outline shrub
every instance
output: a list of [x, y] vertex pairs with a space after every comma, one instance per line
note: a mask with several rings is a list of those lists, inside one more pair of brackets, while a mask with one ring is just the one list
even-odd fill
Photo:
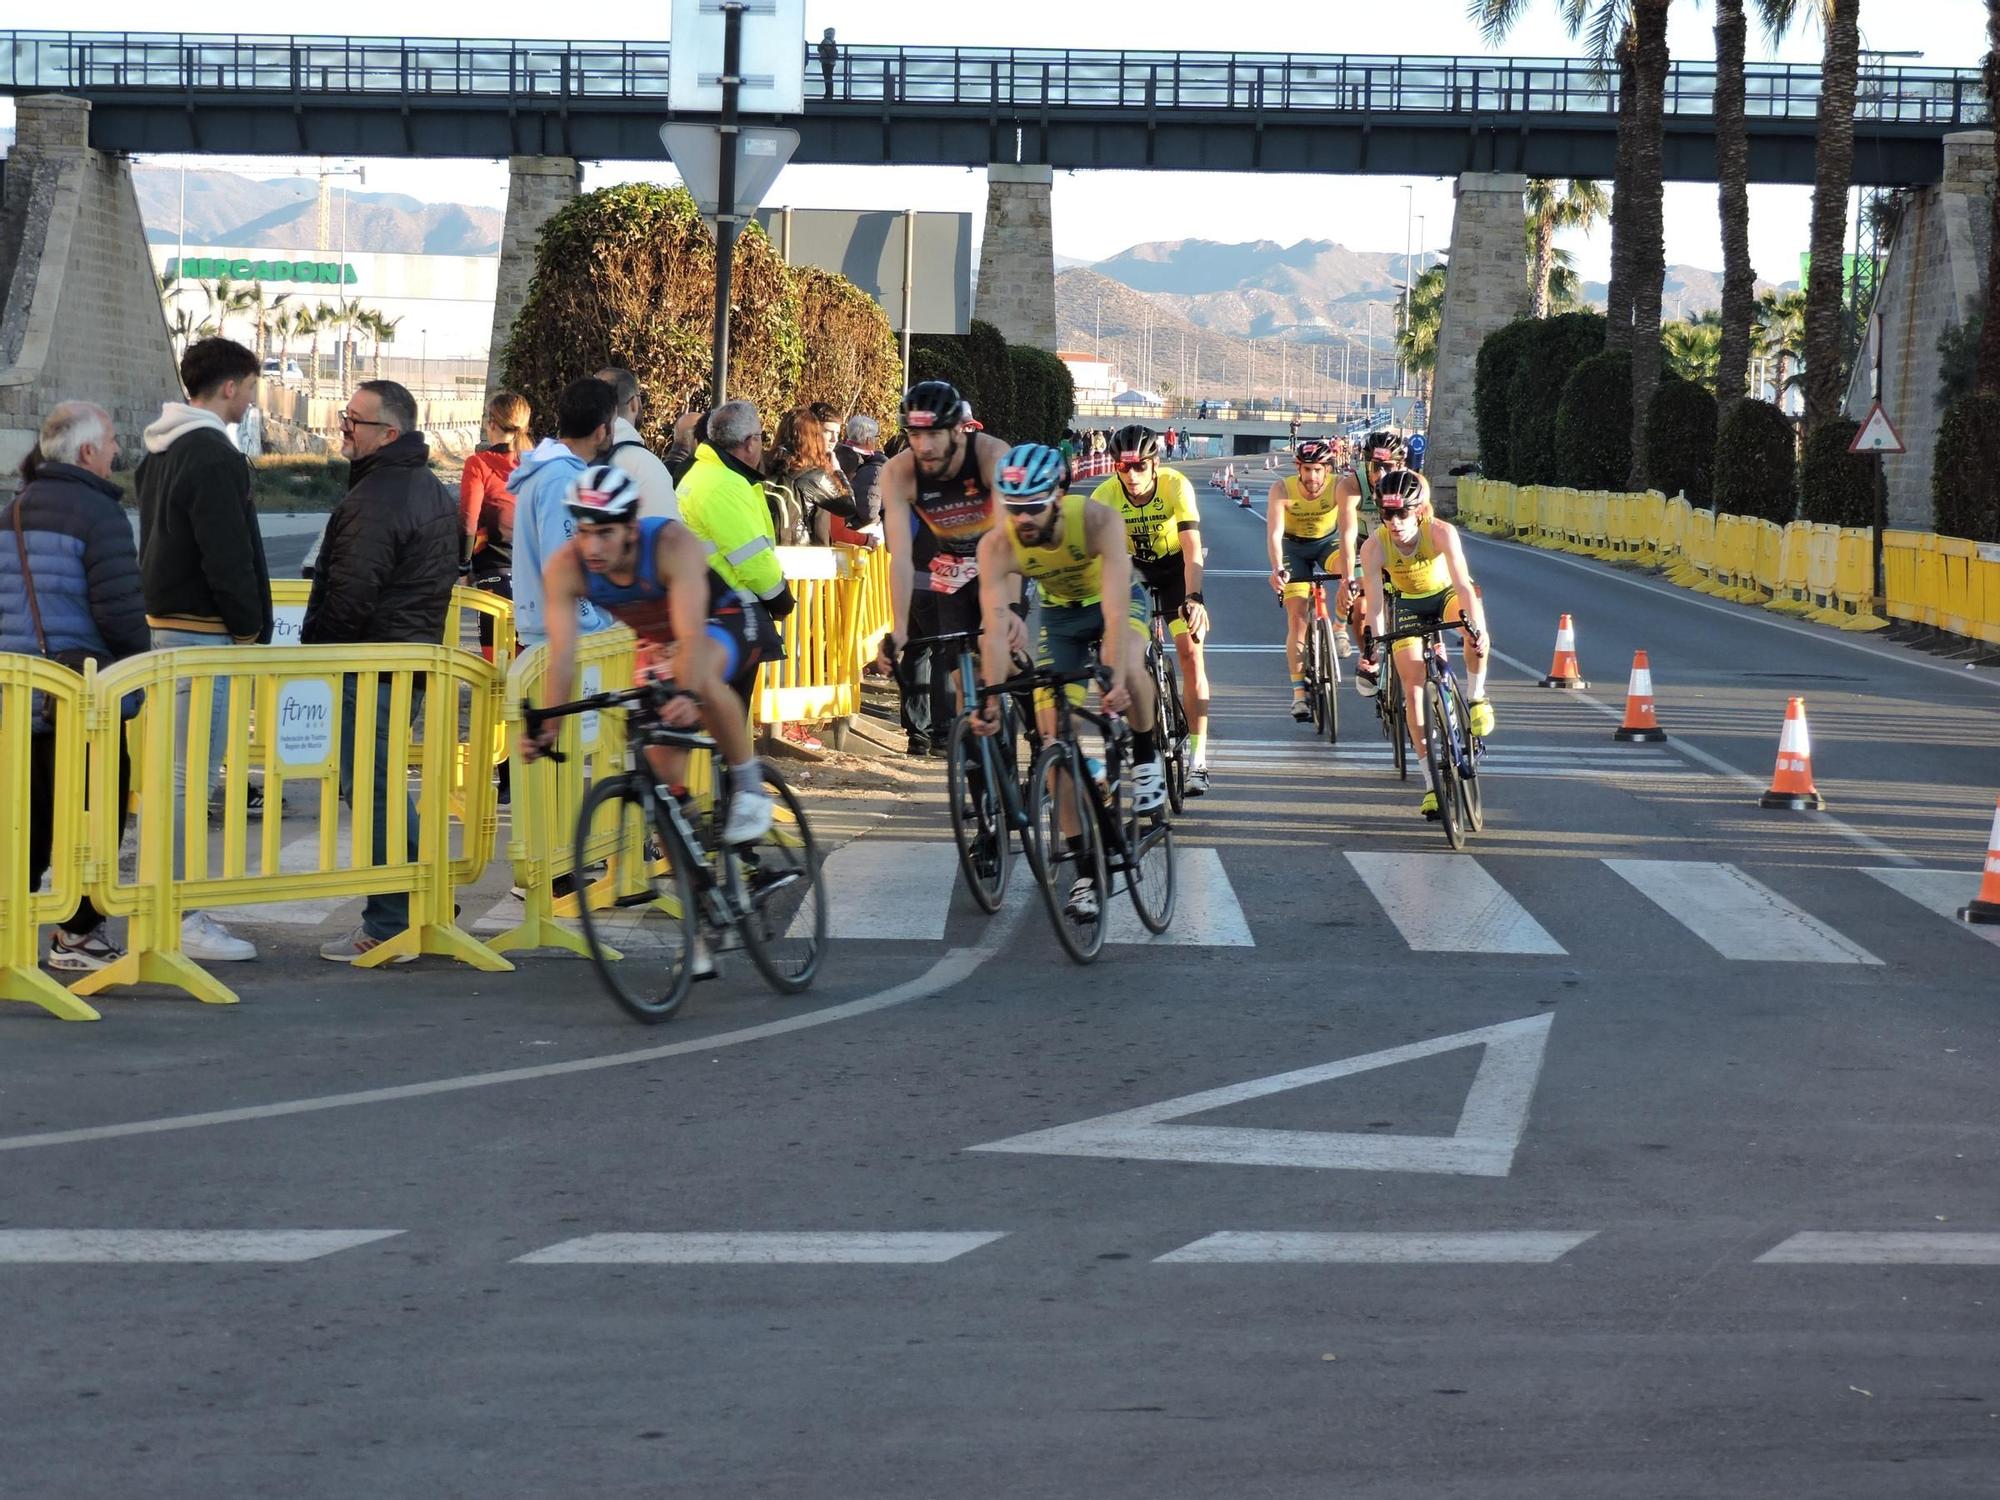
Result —
[[1717, 511], [1757, 517], [1784, 524], [1796, 519], [1795, 441], [1790, 420], [1772, 403], [1746, 399], [1737, 403], [1722, 422], [1718, 435], [1714, 468], [1714, 501]]
[[1554, 482], [1581, 489], [1624, 489], [1631, 472], [1630, 434], [1632, 395], [1630, 351], [1605, 351], [1588, 357], [1576, 366], [1565, 385], [1557, 409], [1554, 433]]
[[1799, 469], [1800, 517], [1806, 521], [1852, 528], [1873, 526], [1875, 513], [1875, 481], [1878, 459], [1847, 451], [1860, 426], [1842, 417], [1819, 424], [1805, 438]]
[[1055, 445], [1072, 421], [1075, 404], [1074, 380], [1067, 366], [1051, 352], [1030, 346], [1009, 346], [1013, 377], [1015, 428], [1007, 434], [1010, 441], [1034, 441]]
[[1973, 390], [1979, 345], [1982, 337], [1986, 303], [1982, 299], [1972, 310], [1963, 323], [1955, 323], [1943, 328], [1936, 341], [1936, 350], [1939, 360], [1940, 399], [1948, 406]]
[[1712, 503], [1719, 404], [1713, 394], [1700, 383], [1665, 376], [1656, 387], [1649, 408], [1643, 469], [1644, 484], [1670, 497], [1683, 493], [1693, 504], [1706, 507]]
[[1976, 391], [1949, 405], [1941, 422], [1933, 465], [1934, 525], [1940, 533], [1986, 542], [2000, 542], [2000, 394]]
[[1548, 484], [1556, 479], [1555, 436], [1556, 413], [1570, 375], [1582, 361], [1602, 350], [1605, 319], [1595, 313], [1572, 313], [1532, 322], [1525, 347], [1518, 358], [1508, 388], [1510, 480], [1523, 484]]
[[[608, 364], [632, 369], [648, 399], [641, 415], [640, 435], [659, 451], [668, 446], [672, 421], [683, 409], [708, 406], [715, 276], [713, 239], [686, 189], [634, 183], [583, 194], [552, 216], [542, 231], [529, 293], [504, 350], [505, 383], [529, 397], [539, 424], [547, 419], [563, 386]], [[736, 246], [732, 287], [730, 397], [753, 400], [770, 421], [796, 401], [804, 353], [799, 296], [791, 273], [755, 224], [745, 227]]]
[[949, 379], [972, 404], [975, 416], [987, 432], [1011, 440], [1015, 421], [1013, 369], [1005, 339], [994, 326], [974, 318], [966, 335], [931, 336], [912, 343], [911, 382], [933, 379]]
[[1502, 480], [1514, 479], [1509, 445], [1510, 423], [1507, 395], [1518, 361], [1531, 340], [1536, 323], [1529, 319], [1521, 319], [1491, 333], [1482, 343], [1477, 355], [1475, 385], [1475, 414], [1480, 465], [1486, 477]]
[[844, 277], [810, 265], [791, 268], [792, 283], [799, 298], [804, 349], [803, 368], [795, 406], [823, 400], [844, 415], [866, 413], [889, 427], [899, 408], [902, 356], [884, 309], [869, 295]]

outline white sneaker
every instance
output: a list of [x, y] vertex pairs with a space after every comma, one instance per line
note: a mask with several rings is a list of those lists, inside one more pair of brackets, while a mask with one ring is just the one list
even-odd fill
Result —
[[1155, 812], [1165, 804], [1166, 794], [1164, 767], [1159, 760], [1155, 760], [1134, 768], [1132, 780], [1133, 808], [1142, 815]]
[[234, 962], [254, 960], [257, 956], [256, 946], [248, 941], [238, 938], [204, 911], [184, 913], [181, 929], [181, 950], [190, 958], [200, 962]]
[[1364, 697], [1373, 697], [1378, 693], [1382, 668], [1380, 663], [1363, 658], [1356, 664], [1355, 683], [1357, 692]]
[[1085, 876], [1074, 883], [1065, 902], [1064, 911], [1067, 916], [1079, 922], [1094, 922], [1099, 918], [1100, 904], [1094, 881]]
[[770, 829], [774, 816], [774, 802], [772, 797], [762, 790], [740, 789], [731, 794], [728, 814], [721, 838], [726, 844], [739, 845], [755, 841]]
[[1206, 795], [1210, 789], [1210, 776], [1207, 766], [1197, 763], [1188, 770], [1185, 787], [1185, 796], [1192, 798]]

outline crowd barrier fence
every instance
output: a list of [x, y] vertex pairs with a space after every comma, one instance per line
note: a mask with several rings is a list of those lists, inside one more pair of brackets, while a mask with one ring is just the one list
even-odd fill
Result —
[[[0, 798], [10, 813], [0, 821], [0, 998], [29, 1002], [64, 1020], [96, 1020], [100, 1014], [39, 969], [38, 925], [67, 919], [86, 889], [88, 873], [84, 832], [85, 712], [91, 685], [88, 678], [44, 658], [0, 653]], [[54, 710], [53, 797], [48, 890], [38, 893], [29, 882], [31, 781], [36, 720], [40, 705], [52, 702]]]

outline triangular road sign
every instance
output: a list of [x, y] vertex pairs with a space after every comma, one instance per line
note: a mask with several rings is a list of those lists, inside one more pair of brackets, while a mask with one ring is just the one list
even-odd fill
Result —
[[1870, 412], [1850, 445], [1850, 453], [1876, 453], [1901, 454], [1905, 452], [1904, 445], [1878, 400], [1871, 405]]
[[[800, 144], [799, 132], [787, 128], [743, 125], [738, 136], [734, 216], [747, 218], [761, 203]], [[658, 129], [662, 142], [703, 217], [712, 221], [718, 213], [722, 133], [717, 126], [698, 124], [666, 124]]]
[[[1554, 1015], [1544, 1014], [1272, 1076], [972, 1147], [978, 1151], [1311, 1168], [1507, 1176], [1523, 1133]], [[1485, 1051], [1451, 1136], [1390, 1135], [1178, 1124], [1168, 1122], [1279, 1093], [1474, 1046]]]

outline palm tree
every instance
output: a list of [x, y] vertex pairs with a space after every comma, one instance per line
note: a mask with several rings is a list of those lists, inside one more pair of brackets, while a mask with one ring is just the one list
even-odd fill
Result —
[[[1559, 246], [1552, 246], [1546, 288], [1546, 317], [1587, 309], [1582, 280], [1575, 269], [1575, 258], [1572, 252]], [[1537, 232], [1534, 218], [1530, 215], [1524, 218], [1524, 247], [1528, 275], [1532, 279], [1534, 272]]]
[[223, 276], [217, 280], [212, 287], [204, 285], [203, 291], [208, 307], [214, 336], [227, 337], [229, 317], [249, 311], [253, 294], [250, 286], [239, 286]]
[[341, 318], [341, 309], [322, 301], [313, 306], [300, 327], [300, 332], [310, 334], [308, 377], [310, 396], [317, 398], [320, 376], [320, 341], [322, 332], [338, 325]]
[[1532, 178], [1528, 182], [1526, 198], [1530, 241], [1530, 316], [1537, 318], [1549, 316], [1549, 283], [1554, 261], [1556, 233], [1577, 228], [1587, 232], [1610, 214], [1610, 200], [1602, 184], [1592, 179], [1568, 179], [1566, 185], [1554, 179]]
[[376, 379], [382, 379], [383, 350], [385, 344], [393, 343], [397, 330], [404, 319], [400, 317], [391, 319], [378, 310], [373, 315], [372, 335], [375, 341], [373, 352], [373, 374]]
[[1398, 329], [1397, 344], [1402, 363], [1418, 378], [1418, 391], [1428, 409], [1436, 364], [1438, 333], [1441, 323], [1448, 267], [1441, 261], [1422, 271], [1412, 283], [1408, 321]]
[[1679, 378], [1701, 384], [1715, 391], [1719, 358], [1724, 329], [1719, 317], [1705, 317], [1692, 321], [1682, 320], [1666, 323], [1661, 329], [1661, 354], [1665, 368]]
[[281, 293], [268, 299], [262, 283], [252, 283], [245, 293], [245, 309], [253, 320], [255, 342], [252, 347], [261, 360], [267, 354], [266, 327], [273, 327], [284, 315], [278, 310], [291, 299], [292, 293]]
[[1747, 384], [1755, 306], [1754, 272], [1749, 249], [1748, 158], [1744, 67], [1747, 25], [1743, 0], [1716, 0], [1716, 73], [1714, 106], [1716, 138], [1719, 217], [1724, 264], [1722, 295], [1722, 335], [1714, 386], [1725, 411], [1744, 395]]
[[1774, 362], [1774, 390], [1777, 402], [1782, 407], [1786, 392], [1792, 387], [1791, 366], [1803, 362], [1806, 295], [1803, 289], [1766, 291], [1758, 300], [1755, 333], [1759, 353]]

